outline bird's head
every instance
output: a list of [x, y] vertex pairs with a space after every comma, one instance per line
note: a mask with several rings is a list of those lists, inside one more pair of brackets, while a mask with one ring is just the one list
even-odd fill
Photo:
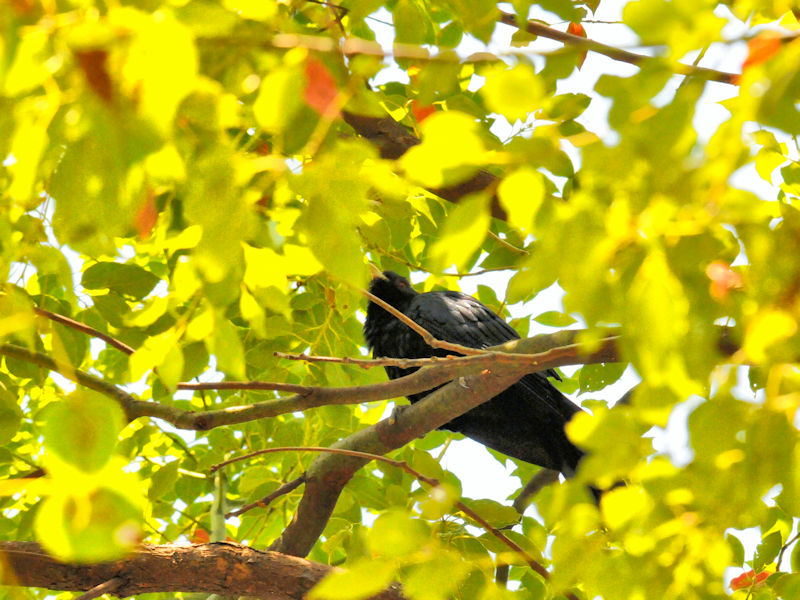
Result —
[[401, 310], [417, 293], [406, 278], [392, 271], [386, 271], [380, 272], [376, 270], [373, 273], [373, 278], [368, 289], [371, 293], [395, 307]]

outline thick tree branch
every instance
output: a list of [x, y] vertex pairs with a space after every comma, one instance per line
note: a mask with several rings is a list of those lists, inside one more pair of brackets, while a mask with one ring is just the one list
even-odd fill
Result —
[[[357, 451], [338, 448], [306, 447], [282, 447], [265, 449], [237, 457], [212, 466], [211, 471], [215, 472], [224, 466], [264, 454], [282, 452], [312, 452], [329, 453], [362, 458], [368, 461], [378, 461], [402, 470], [432, 488], [437, 488], [441, 484], [437, 479], [426, 476], [410, 466], [407, 462], [388, 458], [384, 456]], [[456, 509], [464, 513], [467, 517], [490, 533], [526, 561], [530, 567], [546, 580], [549, 578], [550, 574], [541, 564], [526, 551], [480, 515], [466, 505], [458, 499], [453, 505]]]
[[[404, 445], [488, 400], [518, 380], [523, 374], [519, 370], [501, 367], [495, 371], [489, 370], [456, 380], [430, 394], [425, 398], [373, 426], [364, 429], [333, 445], [333, 447], [376, 454], [385, 454]], [[362, 458], [326, 454], [317, 458], [308, 469], [304, 494], [293, 520], [284, 532], [272, 545], [271, 549], [297, 556], [305, 556], [311, 549], [321, 534], [333, 511], [341, 491], [356, 471], [369, 461]]]
[[557, 366], [587, 362], [613, 362], [617, 360], [615, 338], [609, 338], [599, 351], [588, 357], [583, 357], [579, 346], [575, 344], [577, 331], [565, 331], [554, 334], [510, 342], [490, 349], [479, 355], [432, 361], [432, 365], [403, 378], [375, 384], [354, 387], [328, 388], [266, 382], [229, 382], [181, 384], [180, 389], [219, 389], [302, 390], [297, 395], [241, 406], [237, 406], [203, 412], [189, 411], [155, 402], [140, 401], [117, 386], [65, 364], [60, 364], [48, 356], [11, 344], [0, 344], [0, 354], [28, 362], [58, 373], [83, 386], [103, 394], [118, 402], [130, 420], [142, 417], [151, 417], [163, 420], [180, 429], [193, 430], [208, 430], [219, 426], [235, 424], [328, 405], [342, 405], [396, 398], [428, 390], [453, 379], [499, 363], [509, 367], [524, 367], [528, 370], [543, 370]]
[[[3, 565], [0, 575], [0, 584], [44, 588], [63, 591], [83, 591], [92, 589], [118, 579], [122, 580], [113, 593], [119, 597], [158, 592], [193, 592], [231, 596], [245, 596], [270, 600], [302, 600], [311, 588], [333, 569], [329, 566], [274, 552], [262, 552], [243, 546], [225, 543], [186, 546], [168, 545], [144, 545], [134, 555], [123, 560], [91, 565], [60, 564], [44, 552], [38, 544], [31, 542], [0, 542], [0, 561]], [[378, 600], [403, 600], [398, 588], [392, 587], [374, 597]]]

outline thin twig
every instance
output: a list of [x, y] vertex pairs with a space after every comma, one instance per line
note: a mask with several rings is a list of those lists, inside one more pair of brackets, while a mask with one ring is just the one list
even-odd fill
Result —
[[89, 326], [62, 315], [37, 307], [33, 307], [34, 312], [51, 320], [101, 340], [128, 355], [134, 354], [135, 350], [129, 346], [111, 336]]
[[[615, 60], [638, 66], [645, 61], [655, 60], [655, 57], [634, 53], [585, 38], [557, 30], [535, 21], [524, 21], [520, 24], [515, 15], [501, 11], [500, 22], [519, 29], [523, 29], [531, 34], [558, 41], [566, 45], [586, 51], [590, 51], [604, 55]], [[701, 77], [711, 81], [735, 85], [738, 75], [707, 68], [675, 63], [673, 67], [676, 73], [684, 75]]]
[[282, 485], [274, 491], [256, 502], [246, 505], [239, 509], [230, 512], [225, 515], [226, 518], [239, 516], [255, 508], [266, 507], [273, 501], [279, 497], [289, 493], [305, 482], [306, 478], [305, 473], [299, 477]]
[[[780, 570], [780, 566], [784, 555], [786, 551], [789, 547], [800, 539], [800, 532], [799, 532], [789, 540], [782, 546], [780, 551], [776, 560], [777, 569]], [[800, 16], [798, 19], [800, 20]]]
[[107, 593], [112, 593], [120, 588], [124, 583], [124, 579], [120, 577], [115, 577], [92, 588], [74, 599], [75, 600], [92, 600]]
[[105, 381], [100, 378], [76, 369], [71, 365], [63, 364], [44, 354], [28, 350], [22, 347], [11, 344], [0, 344], [0, 354], [5, 356], [37, 365], [51, 371], [57, 372], [66, 378], [85, 387], [96, 391], [117, 401], [127, 413], [138, 401], [134, 397], [118, 387]]
[[397, 309], [368, 291], [362, 290], [362, 293], [372, 302], [376, 304], [391, 314], [421, 336], [426, 343], [433, 348], [443, 349], [459, 353], [465, 355], [475, 355], [484, 354], [485, 351], [439, 340], [424, 328]]
[[524, 487], [513, 502], [513, 507], [518, 513], [523, 514], [526, 508], [529, 506], [534, 495], [538, 493], [544, 487], [553, 483], [559, 479], [559, 472], [551, 469], [542, 469], [535, 474]]
[[496, 234], [490, 231], [489, 231], [487, 235], [496, 241], [506, 248], [514, 252], [524, 255], [530, 255], [529, 251], [519, 247], [515, 246], [506, 240], [500, 237]]

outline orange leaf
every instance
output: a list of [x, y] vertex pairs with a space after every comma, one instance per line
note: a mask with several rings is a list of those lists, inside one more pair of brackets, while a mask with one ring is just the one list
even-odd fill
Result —
[[80, 69], [82, 70], [92, 91], [107, 103], [111, 103], [112, 99], [112, 82], [106, 66], [107, 54], [106, 50], [89, 50], [87, 51], [80, 51], [75, 53]]
[[210, 537], [209, 533], [205, 530], [198, 527], [193, 533], [189, 539], [190, 543], [197, 544], [205, 544], [210, 542]]
[[325, 114], [333, 103], [337, 96], [338, 92], [335, 80], [323, 63], [316, 59], [312, 58], [306, 62], [305, 71], [307, 82], [304, 94], [304, 100], [308, 105], [321, 115]]
[[146, 239], [155, 225], [158, 216], [158, 212], [155, 203], [153, 191], [148, 188], [146, 197], [135, 217], [135, 225], [139, 235], [140, 239]]
[[741, 589], [747, 589], [760, 587], [763, 583], [772, 573], [771, 571], [762, 571], [757, 574], [752, 570], [749, 571], [738, 576], [731, 581], [731, 589], [734, 591]]
[[748, 56], [743, 64], [742, 70], [744, 71], [751, 67], [765, 62], [777, 53], [781, 49], [782, 42], [778, 33], [772, 31], [768, 31], [762, 33], [748, 41]]
[[[588, 38], [586, 32], [582, 24], [578, 23], [571, 22], [568, 26], [567, 31], [569, 34], [584, 38]], [[587, 53], [586, 51], [580, 53], [577, 65], [579, 70], [581, 68], [585, 60]]]
[[731, 270], [730, 266], [723, 261], [714, 261], [707, 266], [706, 271], [706, 275], [711, 279], [710, 290], [711, 296], [717, 300], [724, 300], [732, 289], [739, 289], [743, 286], [741, 276], [738, 272]]
[[420, 123], [426, 119], [427, 117], [436, 112], [435, 106], [431, 105], [427, 105], [423, 106], [414, 99], [411, 103], [411, 111], [418, 123]]

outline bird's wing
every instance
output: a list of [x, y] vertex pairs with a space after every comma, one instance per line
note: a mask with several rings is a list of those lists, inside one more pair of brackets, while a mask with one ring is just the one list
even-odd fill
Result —
[[406, 314], [438, 339], [474, 348], [483, 348], [520, 338], [518, 334], [501, 318], [484, 305], [472, 297], [459, 292], [431, 292], [415, 296], [411, 302]]
[[[484, 348], [500, 344], [521, 337], [503, 319], [473, 297], [457, 292], [428, 292], [414, 297], [406, 313], [410, 318], [430, 332], [437, 339], [474, 348]], [[567, 420], [581, 409], [562, 394], [547, 380], [547, 376], [559, 377], [554, 370], [526, 375], [516, 384], [530, 393], [530, 397], [539, 399], [562, 419]], [[419, 336], [412, 335], [417, 344], [427, 347], [427, 356], [440, 353], [432, 351]], [[421, 347], [416, 349], [421, 356], [424, 351]]]
[[[426, 329], [437, 339], [474, 348], [486, 348], [520, 338], [519, 334], [500, 317], [483, 304], [471, 296], [458, 292], [432, 292], [416, 296], [412, 301], [407, 311], [407, 316]], [[560, 376], [552, 368], [542, 374], [560, 380]]]

